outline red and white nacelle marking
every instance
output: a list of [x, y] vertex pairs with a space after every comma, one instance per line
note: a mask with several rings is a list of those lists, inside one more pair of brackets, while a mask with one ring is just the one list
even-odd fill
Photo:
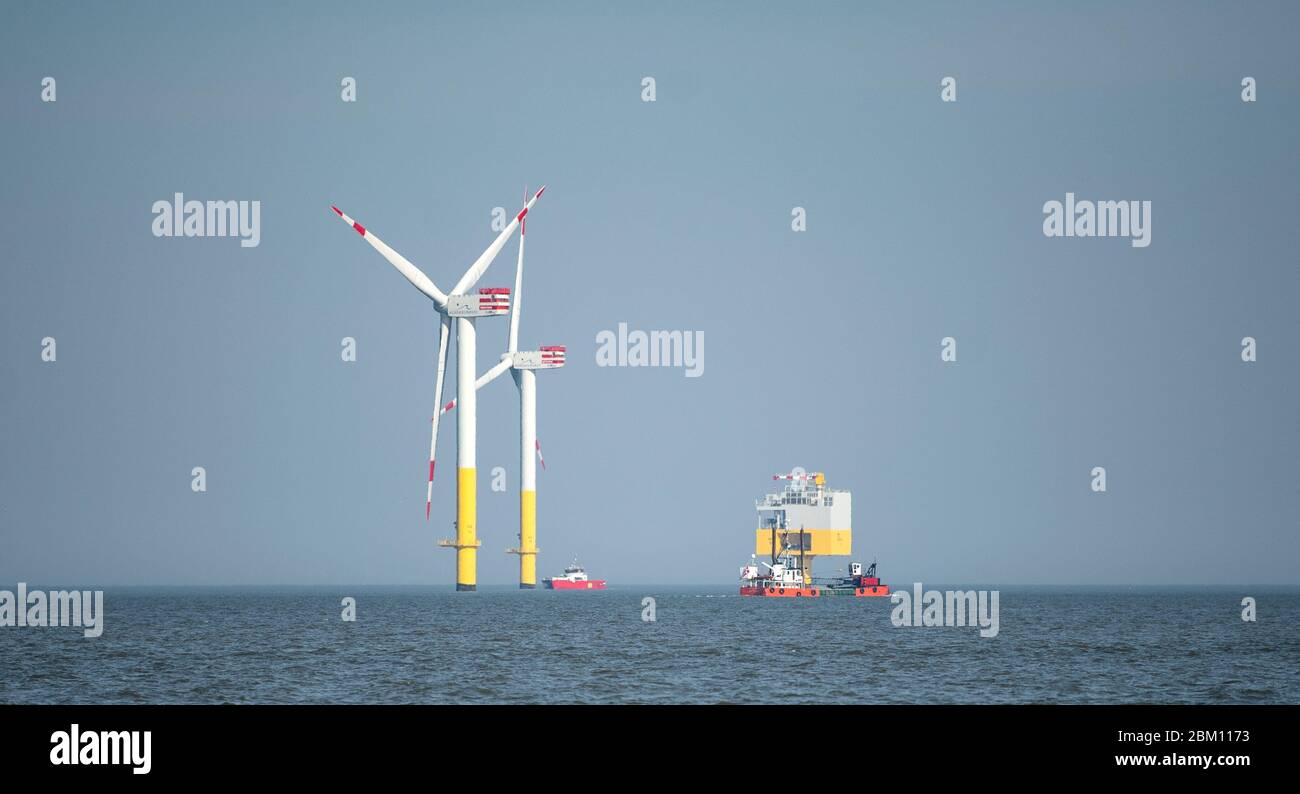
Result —
[[447, 314], [452, 317], [472, 317], [499, 316], [509, 313], [510, 307], [510, 288], [481, 288], [476, 295], [452, 295], [448, 297]]
[[563, 346], [544, 346], [536, 351], [517, 351], [511, 355], [511, 366], [518, 369], [532, 370], [564, 367], [567, 348]]

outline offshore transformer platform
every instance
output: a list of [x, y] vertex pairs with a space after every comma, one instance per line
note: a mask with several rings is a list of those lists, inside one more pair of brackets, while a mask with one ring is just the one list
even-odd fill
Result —
[[[807, 473], [796, 467], [790, 474], [773, 475], [773, 480], [788, 482], [780, 493], [769, 494], [755, 502], [760, 519], [752, 562], [741, 569], [740, 595], [774, 597], [814, 597], [840, 595], [859, 597], [889, 596], [891, 590], [878, 579], [874, 561], [865, 571], [860, 563], [850, 562], [848, 576], [814, 579], [812, 572], [813, 559], [818, 556], [849, 556], [852, 552], [851, 495], [849, 491], [828, 489], [824, 473]], [[770, 562], [756, 562], [760, 555], [770, 557]], [[766, 568], [767, 572], [760, 572], [759, 564]]]

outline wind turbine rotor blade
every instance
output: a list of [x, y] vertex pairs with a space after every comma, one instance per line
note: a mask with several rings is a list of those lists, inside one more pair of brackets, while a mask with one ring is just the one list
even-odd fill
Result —
[[333, 211], [356, 231], [415, 287], [432, 300], [441, 308], [446, 306], [447, 295], [440, 291], [430, 278], [409, 261], [390, 247], [362, 225], [343, 213], [337, 206], [332, 206]]
[[522, 222], [545, 189], [544, 185], [498, 236], [493, 242], [464, 274], [452, 290], [451, 294], [456, 295], [463, 294], [475, 285], [481, 276], [496, 257], [515, 229]]
[[[475, 390], [480, 389], [497, 378], [504, 372], [510, 369], [511, 362], [508, 358], [503, 360], [486, 372], [475, 381]], [[457, 399], [452, 399], [443, 406], [439, 413], [444, 414], [454, 410], [457, 404]]]
[[[450, 318], [445, 315], [440, 315], [440, 336], [438, 362], [435, 389], [435, 407], [441, 403], [450, 331]], [[435, 468], [436, 447], [439, 421], [442, 411], [437, 411], [431, 419], [431, 437], [429, 459], [429, 475], [426, 499], [426, 520], [428, 520], [431, 512], [432, 491]]]
[[[508, 342], [508, 352], [513, 353], [517, 351], [517, 345], [522, 284], [522, 272], [524, 264], [524, 254], [526, 231], [526, 220], [520, 219], [520, 239], [514, 287], [514, 300], [511, 307]], [[527, 194], [525, 189], [525, 204], [526, 202]]]
[[481, 376], [475, 383], [476, 390], [481, 388], [494, 380], [510, 368], [512, 362], [510, 358], [504, 358]]

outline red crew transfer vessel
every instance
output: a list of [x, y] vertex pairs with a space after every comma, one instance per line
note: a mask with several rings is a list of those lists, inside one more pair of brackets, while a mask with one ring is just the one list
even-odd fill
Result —
[[606, 581], [602, 579], [590, 579], [585, 570], [575, 561], [565, 568], [562, 576], [545, 578], [543, 582], [546, 589], [559, 590], [606, 590]]

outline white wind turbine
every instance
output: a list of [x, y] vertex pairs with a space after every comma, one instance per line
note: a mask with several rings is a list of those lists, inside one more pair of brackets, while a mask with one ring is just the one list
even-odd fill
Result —
[[360, 224], [333, 206], [334, 212], [350, 225], [415, 287], [432, 301], [440, 315], [440, 336], [435, 392], [435, 410], [432, 420], [428, 492], [426, 498], [426, 520], [430, 513], [437, 437], [447, 353], [452, 318], [456, 319], [457, 357], [457, 401], [462, 408], [457, 425], [457, 454], [458, 470], [456, 539], [439, 543], [457, 549], [457, 590], [476, 590], [476, 550], [481, 545], [476, 536], [476, 407], [474, 377], [476, 366], [476, 317], [504, 315], [509, 309], [509, 289], [481, 289], [477, 295], [468, 294], [545, 190], [543, 186], [462, 276], [449, 294], [441, 292], [428, 276]]
[[[507, 551], [520, 556], [520, 589], [532, 589], [536, 587], [536, 473], [534, 454], [541, 459], [540, 447], [536, 434], [536, 391], [535, 370], [564, 367], [566, 350], [564, 346], [543, 346], [535, 351], [518, 351], [518, 335], [526, 223], [521, 217], [519, 250], [514, 289], [514, 301], [511, 307], [507, 353], [502, 354], [500, 361], [475, 382], [475, 390], [493, 381], [509, 368], [520, 395], [520, 546]], [[459, 397], [445, 405], [441, 412], [451, 411], [459, 405]]]

